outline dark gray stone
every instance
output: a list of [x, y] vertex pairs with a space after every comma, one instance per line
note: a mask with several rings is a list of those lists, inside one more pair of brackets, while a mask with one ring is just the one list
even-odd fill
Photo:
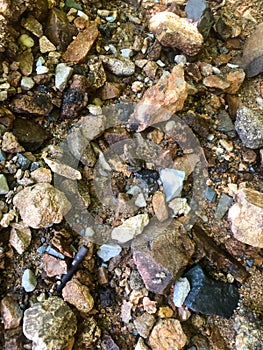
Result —
[[214, 314], [222, 317], [229, 318], [232, 316], [234, 309], [238, 306], [239, 297], [238, 288], [232, 284], [221, 282], [223, 281], [216, 281], [209, 277], [207, 277], [202, 269], [199, 265], [196, 265], [185, 274], [184, 276], [188, 278], [191, 286], [191, 289], [184, 303], [185, 306], [196, 312], [199, 312], [206, 315], [210, 315]]
[[233, 132], [235, 129], [233, 122], [230, 116], [227, 112], [228, 111], [223, 110], [219, 112], [217, 118], [218, 122], [217, 129], [218, 130], [222, 132]]
[[17, 163], [19, 166], [23, 171], [29, 169], [31, 162], [29, 159], [22, 154], [18, 153], [17, 155], [18, 159], [17, 157]]
[[222, 219], [226, 213], [228, 209], [231, 205], [233, 201], [232, 197], [229, 196], [223, 193], [222, 194], [220, 198], [216, 209], [215, 216], [216, 219]]
[[214, 202], [216, 197], [216, 194], [215, 189], [214, 191], [211, 187], [207, 187], [205, 191], [205, 196], [207, 200], [207, 201], [212, 202]]

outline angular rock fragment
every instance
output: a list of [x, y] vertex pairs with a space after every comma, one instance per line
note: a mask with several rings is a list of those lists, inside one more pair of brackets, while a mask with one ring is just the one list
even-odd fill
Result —
[[23, 314], [22, 310], [20, 308], [18, 303], [14, 300], [12, 296], [5, 296], [1, 301], [1, 312], [2, 318], [4, 325], [5, 330], [10, 329], [17, 328], [20, 324]]
[[171, 12], [165, 12], [167, 11], [158, 13], [151, 18], [149, 24], [150, 29], [156, 37], [159, 42], [164, 46], [176, 48], [180, 50], [185, 54], [190, 56], [194, 56], [201, 50], [203, 43], [203, 36], [199, 32], [196, 26], [184, 18], [182, 18]]
[[85, 116], [80, 119], [80, 123], [82, 128], [82, 133], [85, 138], [90, 141], [91, 140], [95, 139], [101, 135], [104, 132], [106, 123], [106, 117], [103, 115], [95, 115], [97, 116], [92, 115], [89, 115]]
[[37, 115], [46, 116], [52, 111], [53, 107], [53, 106], [49, 98], [46, 94], [37, 94], [33, 96], [25, 95], [18, 95], [14, 97], [11, 103], [11, 106], [14, 112], [19, 113], [23, 113], [28, 114], [26, 113]]
[[69, 79], [70, 79], [71, 75], [73, 71], [73, 68], [68, 66], [67, 65], [63, 63], [59, 63], [56, 67], [55, 76], [55, 85], [58, 90], [62, 92], [65, 88]]
[[182, 109], [188, 94], [187, 91], [187, 84], [184, 79], [184, 68], [180, 65], [175, 66], [170, 74], [164, 74], [154, 86], [149, 88], [144, 94], [141, 100], [136, 105], [134, 113], [130, 119], [130, 125], [139, 132], [154, 124], [169, 120], [174, 113]]
[[31, 269], [26, 269], [23, 274], [22, 279], [22, 283], [21, 283], [23, 288], [24, 288], [26, 292], [31, 292], [36, 288], [37, 284], [37, 279], [34, 273]]
[[231, 227], [234, 237], [238, 240], [242, 242], [258, 248], [263, 248], [263, 194], [260, 192], [249, 188], [245, 188], [239, 190], [236, 195], [236, 202], [229, 210], [228, 214], [228, 218], [232, 223]]
[[74, 279], [70, 281], [69, 281], [64, 288], [63, 287], [62, 293], [64, 300], [75, 306], [78, 310], [84, 313], [88, 313], [92, 309], [94, 305], [94, 301], [93, 298], [90, 293], [88, 287], [82, 284], [78, 281], [78, 280]]
[[101, 339], [101, 331], [97, 324], [96, 320], [92, 317], [86, 317], [85, 319], [78, 328], [78, 333], [76, 341], [76, 349], [92, 349], [97, 340]]
[[28, 187], [17, 193], [13, 199], [13, 203], [18, 209], [21, 217], [25, 225], [34, 228], [41, 228], [49, 226], [55, 223], [60, 223], [62, 220], [64, 215], [66, 215], [71, 208], [71, 205], [64, 194], [51, 185], [47, 183], [40, 183], [35, 185]]
[[31, 240], [31, 232], [30, 228], [25, 226], [23, 222], [19, 222], [21, 223], [15, 223], [11, 224], [12, 228], [10, 234], [9, 242], [16, 250], [19, 254], [23, 254], [24, 251], [29, 247]]
[[120, 253], [122, 249], [119, 245], [115, 244], [105, 244], [101, 245], [97, 253], [98, 256], [105, 262], [109, 261], [112, 258], [120, 254]]
[[185, 177], [185, 172], [179, 170], [166, 168], [161, 170], [160, 174], [160, 178], [163, 184], [165, 196], [166, 196], [166, 201], [168, 202], [172, 199], [176, 197], [180, 197], [183, 186], [183, 182]]
[[45, 163], [49, 166], [52, 171], [57, 174], [72, 180], [79, 180], [82, 178], [81, 174], [78, 170], [71, 167], [69, 165], [63, 164], [55, 160], [47, 159], [49, 158], [44, 158]]
[[229, 88], [230, 86], [230, 84], [223, 75], [212, 75], [205, 77], [203, 80], [203, 84], [208, 87], [210, 88], [223, 90], [223, 91]]
[[261, 148], [263, 147], [263, 119], [262, 112], [258, 110], [252, 110], [242, 105], [237, 111], [235, 124], [235, 128], [242, 142], [246, 147], [254, 149]]
[[4, 174], [0, 174], [0, 195], [7, 194], [9, 192], [9, 188], [6, 178]]
[[238, 288], [232, 284], [221, 282], [223, 281], [218, 281], [206, 276], [204, 272], [200, 266], [196, 265], [185, 274], [184, 275], [190, 281], [191, 289], [187, 297], [184, 302], [184, 305], [196, 312], [202, 313], [206, 315], [211, 315], [213, 314], [227, 318], [231, 317], [235, 308], [236, 308], [238, 304], [239, 298]]
[[168, 209], [166, 205], [165, 196], [162, 192], [156, 192], [153, 196], [152, 201], [154, 212], [158, 220], [161, 222], [166, 221], [164, 220], [168, 219], [169, 215]]
[[3, 136], [2, 145], [2, 150], [5, 152], [13, 153], [22, 152], [26, 150], [18, 143], [18, 142], [16, 137], [10, 132], [5, 132]]
[[107, 69], [114, 74], [118, 76], [129, 76], [134, 74], [135, 70], [135, 65], [130, 59], [122, 57], [118, 58], [109, 56], [105, 56], [101, 55], [100, 58]]
[[162, 295], [175, 279], [179, 277], [181, 272], [183, 271], [194, 252], [194, 245], [188, 236], [182, 225], [175, 220], [172, 220], [170, 224], [166, 227], [157, 220], [152, 219], [149, 225], [144, 230], [143, 234], [133, 241], [132, 250], [133, 248], [133, 259], [144, 282], [149, 291]]
[[58, 259], [48, 254], [44, 254], [43, 259], [43, 267], [48, 277], [60, 276], [67, 273], [67, 266], [66, 262], [60, 259]]
[[23, 334], [29, 339], [33, 341], [33, 349], [65, 349], [71, 350], [75, 339], [73, 337], [77, 330], [77, 321], [74, 314], [66, 303], [60, 297], [50, 297], [50, 298], [40, 303], [36, 303], [25, 311], [23, 322]]
[[139, 316], [134, 320], [134, 324], [136, 328], [137, 331], [141, 337], [146, 338], [148, 337], [153, 326], [155, 322], [155, 317], [146, 312]]
[[174, 286], [173, 297], [173, 302], [176, 307], [181, 307], [183, 304], [190, 290], [190, 284], [187, 278], [183, 277], [184, 278], [180, 278], [175, 282]]

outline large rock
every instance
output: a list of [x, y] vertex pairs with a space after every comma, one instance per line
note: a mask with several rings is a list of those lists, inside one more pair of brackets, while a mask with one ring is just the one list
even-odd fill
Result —
[[136, 104], [134, 113], [131, 117], [130, 124], [139, 131], [141, 131], [154, 124], [169, 120], [174, 113], [182, 109], [188, 94], [187, 91], [187, 84], [184, 79], [184, 68], [180, 65], [175, 66], [170, 74], [164, 74], [155, 85], [146, 90], [140, 102]]
[[51, 297], [48, 299], [41, 303], [37, 303], [25, 311], [23, 323], [23, 334], [29, 339], [33, 341], [33, 350], [61, 350], [65, 348], [68, 350], [72, 349], [74, 341], [73, 337], [77, 329], [77, 321], [74, 314], [66, 303], [60, 297]]
[[185, 54], [190, 56], [194, 56], [199, 52], [202, 47], [203, 43], [203, 36], [199, 32], [196, 25], [184, 18], [182, 18], [175, 14], [171, 12], [165, 12], [167, 11], [158, 13], [152, 17], [149, 23], [149, 27], [160, 43], [164, 46], [176, 48], [180, 50]]
[[242, 105], [237, 111], [235, 124], [235, 128], [244, 146], [249, 148], [256, 149], [263, 147], [263, 116], [261, 111], [257, 110], [252, 110]]
[[167, 227], [156, 219], [152, 219], [149, 225], [145, 228], [143, 233], [133, 243], [133, 258], [140, 274], [148, 290], [158, 294], [163, 294], [175, 279], [177, 279], [185, 268], [194, 252], [194, 245], [181, 224], [174, 219]]
[[254, 190], [249, 188], [245, 188], [238, 191], [236, 195], [236, 202], [229, 210], [228, 217], [232, 224], [231, 228], [235, 238], [240, 241], [247, 244], [251, 245], [255, 247], [263, 248], [263, 193]]
[[41, 183], [28, 187], [17, 193], [13, 199], [13, 203], [18, 209], [21, 217], [25, 225], [34, 228], [40, 228], [47, 227], [55, 223], [60, 223], [62, 220], [64, 215], [68, 213], [71, 208], [71, 204], [63, 193], [55, 188], [51, 185], [47, 183]]

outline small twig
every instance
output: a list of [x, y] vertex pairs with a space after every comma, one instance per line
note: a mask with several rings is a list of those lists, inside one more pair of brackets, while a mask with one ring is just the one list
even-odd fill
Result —
[[88, 249], [86, 246], [82, 246], [79, 250], [75, 256], [73, 260], [70, 268], [67, 273], [62, 276], [61, 281], [59, 281], [56, 288], [58, 292], [61, 292], [64, 287], [66, 284], [72, 277], [77, 270], [80, 264], [88, 253]]

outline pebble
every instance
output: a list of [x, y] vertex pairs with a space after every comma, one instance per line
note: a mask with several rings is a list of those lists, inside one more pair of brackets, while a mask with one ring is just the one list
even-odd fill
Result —
[[120, 97], [120, 95], [121, 91], [120, 86], [118, 83], [106, 82], [105, 83], [100, 90], [100, 96], [103, 101], [111, 99]]
[[21, 81], [20, 85], [21, 83], [21, 88], [26, 91], [27, 91], [31, 90], [34, 86], [35, 84], [34, 80], [30, 77], [29, 77], [23, 76], [25, 77], [22, 77]]
[[181, 307], [183, 304], [190, 290], [190, 284], [187, 278], [185, 277], [181, 277], [183, 278], [179, 278], [175, 283], [174, 286], [173, 299], [172, 297], [173, 302], [176, 307]]
[[23, 19], [22, 19], [21, 23], [23, 27], [34, 34], [35, 36], [40, 37], [43, 35], [43, 29], [42, 25], [36, 18], [31, 15], [30, 14], [27, 18]]
[[218, 219], [222, 219], [226, 213], [228, 209], [232, 203], [233, 201], [232, 197], [229, 196], [223, 193], [222, 194], [219, 200], [215, 213], [215, 218]]
[[120, 243], [125, 243], [131, 240], [136, 236], [142, 233], [145, 226], [147, 226], [149, 222], [149, 219], [148, 214], [140, 214], [135, 216], [131, 217], [123, 222], [120, 226], [114, 228], [112, 231], [111, 235], [112, 239], [116, 240]]
[[74, 180], [80, 180], [82, 177], [81, 173], [76, 169], [73, 168], [68, 165], [61, 163], [55, 160], [52, 160], [47, 158], [43, 158], [45, 162], [50, 168], [54, 173], [69, 179]]
[[134, 321], [134, 324], [137, 331], [141, 337], [146, 338], [149, 336], [151, 329], [152, 329], [155, 322], [155, 317], [152, 315], [146, 312], [140, 316], [136, 317]]
[[236, 195], [236, 202], [229, 210], [228, 214], [228, 218], [231, 222], [231, 229], [233, 234], [236, 239], [242, 242], [258, 248], [263, 248], [263, 231], [262, 227], [263, 217], [263, 193], [249, 188], [239, 189]]
[[47, 67], [43, 65], [39, 66], [38, 67], [37, 65], [36, 70], [37, 75], [40, 75], [48, 73], [49, 71], [48, 67]]
[[211, 203], [215, 201], [216, 197], [216, 192], [213, 188], [209, 187], [207, 187], [205, 191], [205, 196], [207, 200], [207, 201], [211, 202]]
[[169, 215], [168, 209], [166, 205], [166, 202], [164, 193], [160, 192], [155, 192], [152, 198], [152, 203], [154, 212], [157, 218], [160, 222], [162, 222], [168, 219]]
[[89, 313], [92, 309], [94, 305], [94, 301], [93, 298], [90, 293], [88, 287], [80, 283], [77, 279], [72, 279], [74, 280], [69, 281], [63, 289], [62, 291], [62, 295], [64, 299], [64, 300], [73, 305], [81, 312], [85, 313]]
[[20, 153], [17, 153], [17, 160], [16, 162], [21, 170], [25, 171], [25, 170], [29, 169], [31, 163], [30, 159], [29, 159], [24, 155]]
[[228, 89], [230, 86], [230, 84], [223, 75], [219, 75], [212, 75], [208, 76], [203, 79], [203, 83], [206, 87], [211, 88], [223, 90], [223, 91]]
[[101, 245], [97, 252], [97, 255], [105, 262], [109, 261], [112, 258], [119, 255], [122, 250], [122, 248], [117, 244], [104, 244], [102, 245]]
[[217, 116], [218, 123], [216, 127], [217, 129], [218, 130], [224, 132], [230, 132], [235, 130], [235, 128], [232, 120], [227, 111], [223, 110], [220, 110]]
[[134, 350], [149, 350], [149, 347], [145, 345], [145, 344], [142, 338], [139, 338], [139, 339], [136, 345]]
[[39, 40], [40, 51], [41, 53], [45, 53], [53, 51], [57, 51], [56, 50], [55, 44], [54, 46], [53, 44], [46, 36], [42, 36]]
[[197, 265], [192, 268], [186, 273], [183, 275], [190, 281], [191, 289], [187, 297], [184, 302], [184, 305], [196, 312], [199, 312], [206, 315], [212, 315], [214, 314], [225, 318], [229, 318], [232, 316], [234, 309], [238, 306], [239, 296], [238, 289], [235, 285], [216, 280], [213, 279], [207, 276], [199, 265]]
[[33, 228], [40, 228], [47, 227], [55, 223], [60, 223], [62, 220], [64, 215], [66, 215], [71, 208], [71, 205], [63, 193], [51, 185], [47, 183], [40, 183], [25, 188], [15, 195], [13, 199], [13, 203], [17, 208], [24, 223], [26, 225]]
[[106, 122], [106, 117], [103, 115], [89, 115], [82, 117], [79, 122], [81, 126], [83, 136], [89, 141], [93, 140], [100, 136], [105, 130]]
[[68, 66], [67, 65], [63, 63], [59, 63], [56, 67], [55, 74], [55, 85], [58, 90], [62, 92], [65, 88], [72, 74], [73, 70], [73, 68]]
[[254, 109], [252, 110], [242, 105], [237, 111], [235, 124], [235, 128], [244, 146], [249, 148], [256, 149], [263, 147], [263, 119], [262, 112]]
[[8, 295], [1, 300], [1, 312], [2, 320], [4, 324], [4, 328], [5, 330], [12, 329], [19, 327], [21, 320], [23, 316], [23, 313], [19, 306], [17, 302], [12, 296]]
[[37, 279], [34, 273], [31, 269], [26, 269], [23, 274], [22, 279], [22, 286], [25, 290], [27, 292], [31, 292], [36, 288], [37, 284]]
[[30, 173], [31, 178], [37, 183], [51, 183], [52, 179], [52, 175], [51, 170], [43, 167], [40, 167]]
[[48, 254], [44, 254], [42, 259], [42, 263], [44, 271], [45, 271], [47, 276], [49, 277], [60, 276], [67, 273], [67, 266], [66, 262], [62, 260]]
[[100, 58], [101, 59], [103, 63], [109, 71], [118, 76], [130, 76], [134, 74], [135, 72], [135, 65], [130, 59], [122, 57], [120, 58], [113, 57], [109, 56], [105, 56], [101, 55]]
[[18, 223], [12, 223], [11, 226], [11, 230], [10, 235], [9, 242], [14, 249], [20, 254], [23, 254], [26, 249], [30, 246], [31, 238], [31, 230], [22, 223], [24, 222], [20, 222]]
[[168, 319], [161, 319], [157, 322], [152, 331], [149, 338], [149, 342], [152, 350], [166, 350], [175, 349], [179, 350], [183, 349], [187, 342], [187, 338], [182, 328], [179, 320], [172, 318]]
[[163, 318], [170, 318], [172, 317], [174, 313], [172, 309], [168, 306], [161, 306], [158, 311], [158, 317]]
[[31, 51], [29, 50], [25, 50], [27, 51], [24, 51], [16, 57], [16, 59], [19, 63], [20, 73], [21, 71], [22, 75], [27, 76], [31, 75], [31, 74], [33, 70], [34, 57]]
[[229, 83], [230, 85], [231, 86], [224, 91], [229, 94], [233, 94], [237, 93], [241, 86], [245, 78], [245, 72], [241, 69], [235, 69], [226, 75], [226, 79]]
[[121, 319], [123, 323], [128, 324], [132, 317], [131, 315], [132, 307], [133, 306], [131, 302], [124, 300], [121, 307]]
[[203, 36], [199, 32], [197, 28], [194, 24], [190, 22], [186, 19], [180, 17], [174, 13], [164, 11], [166, 12], [160, 12], [156, 14], [151, 18], [149, 23], [149, 27], [159, 42], [164, 46], [176, 48], [180, 50], [185, 54], [191, 56], [195, 56], [199, 52], [202, 47], [203, 43]]
[[3, 195], [8, 193], [9, 192], [9, 188], [6, 178], [4, 174], [0, 174], [0, 195]]
[[27, 34], [23, 34], [18, 38], [18, 42], [24, 46], [28, 48], [32, 48], [35, 44], [33, 38], [31, 37]]
[[22, 152], [26, 150], [21, 146], [17, 140], [17, 138], [10, 132], [5, 132], [3, 136], [2, 145], [2, 149], [4, 152], [13, 153]]
[[191, 209], [189, 205], [187, 203], [187, 199], [185, 198], [175, 198], [169, 202], [169, 209], [170, 207], [173, 211], [173, 216], [184, 215], [186, 216], [190, 211]]
[[37, 350], [58, 349], [72, 349], [74, 341], [73, 337], [77, 330], [77, 322], [76, 317], [67, 304], [61, 298], [54, 296], [42, 302], [36, 303], [24, 312], [23, 327], [23, 332], [26, 337], [33, 342], [33, 348]]
[[183, 182], [185, 177], [185, 172], [179, 170], [166, 168], [161, 170], [160, 174], [160, 178], [163, 184], [164, 192], [166, 197], [166, 201], [168, 202], [174, 198], [176, 197], [180, 197], [183, 186]]

